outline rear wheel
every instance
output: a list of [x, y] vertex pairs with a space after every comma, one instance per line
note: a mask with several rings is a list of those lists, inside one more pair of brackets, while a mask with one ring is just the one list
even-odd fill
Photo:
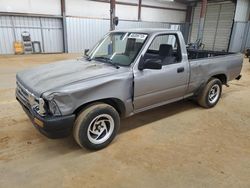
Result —
[[120, 125], [120, 118], [118, 112], [111, 106], [107, 104], [103, 103], [94, 103], [83, 110], [77, 117], [74, 128], [73, 132], [75, 140], [80, 146], [88, 149], [95, 150], [101, 149], [109, 145], [116, 135], [119, 129]]
[[219, 79], [215, 78], [213, 78], [209, 80], [209, 81], [202, 91], [198, 96], [197, 100], [199, 105], [205, 108], [210, 108], [215, 106], [218, 102], [221, 96], [222, 88], [222, 83]]

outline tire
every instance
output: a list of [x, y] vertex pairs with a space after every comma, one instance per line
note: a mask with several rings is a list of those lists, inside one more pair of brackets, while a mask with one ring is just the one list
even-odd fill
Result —
[[75, 121], [75, 124], [73, 130], [73, 135], [75, 140], [79, 146], [84, 147], [91, 150], [98, 150], [102, 149], [111, 143], [115, 137], [119, 129], [120, 125], [120, 117], [117, 111], [111, 106], [107, 104], [103, 103], [93, 103], [92, 105], [88, 106], [80, 112]]
[[222, 88], [222, 83], [219, 79], [215, 78], [213, 78], [209, 80], [207, 84], [200, 93], [197, 98], [197, 101], [199, 105], [205, 108], [211, 108], [215, 106], [218, 102], [221, 96]]

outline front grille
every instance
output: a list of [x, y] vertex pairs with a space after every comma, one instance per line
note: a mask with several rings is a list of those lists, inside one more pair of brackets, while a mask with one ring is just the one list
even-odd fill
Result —
[[21, 84], [17, 82], [17, 91], [19, 95], [21, 95], [22, 98], [26, 100], [25, 101], [29, 102], [28, 101], [29, 95], [27, 90], [22, 87], [24, 86], [19, 85]]
[[26, 89], [18, 82], [16, 82], [17, 86], [16, 91], [17, 96], [26, 107], [29, 107], [35, 104], [31, 104], [31, 101], [30, 100], [32, 96], [35, 100], [34, 103], [37, 102], [37, 99], [35, 99], [34, 95], [31, 93]]
[[26, 89], [18, 82], [15, 83], [17, 84], [16, 91], [16, 96], [21, 103], [26, 107], [29, 109], [34, 109], [39, 115], [44, 116], [46, 115], [45, 111], [44, 107], [45, 108], [43, 104], [44, 104], [44, 100], [42, 98], [38, 98], [36, 97], [30, 92]]

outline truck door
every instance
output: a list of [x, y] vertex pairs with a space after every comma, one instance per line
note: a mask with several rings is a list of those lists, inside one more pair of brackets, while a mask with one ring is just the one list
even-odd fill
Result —
[[[159, 70], [151, 69], [147, 69], [139, 70], [138, 66], [134, 66], [134, 107], [135, 111], [139, 111], [166, 103], [181, 99], [184, 95], [187, 89], [189, 72], [188, 62], [182, 58], [182, 54], [180, 46], [180, 42], [177, 34], [163, 34], [155, 36], [155, 37], [149, 47], [145, 52], [143, 56], [143, 62], [150, 61], [156, 61], [162, 63], [162, 68]], [[181, 45], [185, 45], [182, 42]]]

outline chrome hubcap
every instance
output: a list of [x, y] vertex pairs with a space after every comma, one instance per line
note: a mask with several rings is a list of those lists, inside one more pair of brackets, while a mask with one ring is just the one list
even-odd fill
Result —
[[94, 144], [100, 144], [105, 142], [112, 135], [114, 128], [114, 121], [112, 117], [110, 115], [106, 114], [103, 114], [99, 115], [92, 120], [88, 127], [87, 135], [90, 142], [91, 142]]
[[218, 100], [220, 93], [220, 88], [218, 84], [214, 84], [216, 85], [213, 85], [209, 92], [208, 99], [210, 103], [214, 103]]

